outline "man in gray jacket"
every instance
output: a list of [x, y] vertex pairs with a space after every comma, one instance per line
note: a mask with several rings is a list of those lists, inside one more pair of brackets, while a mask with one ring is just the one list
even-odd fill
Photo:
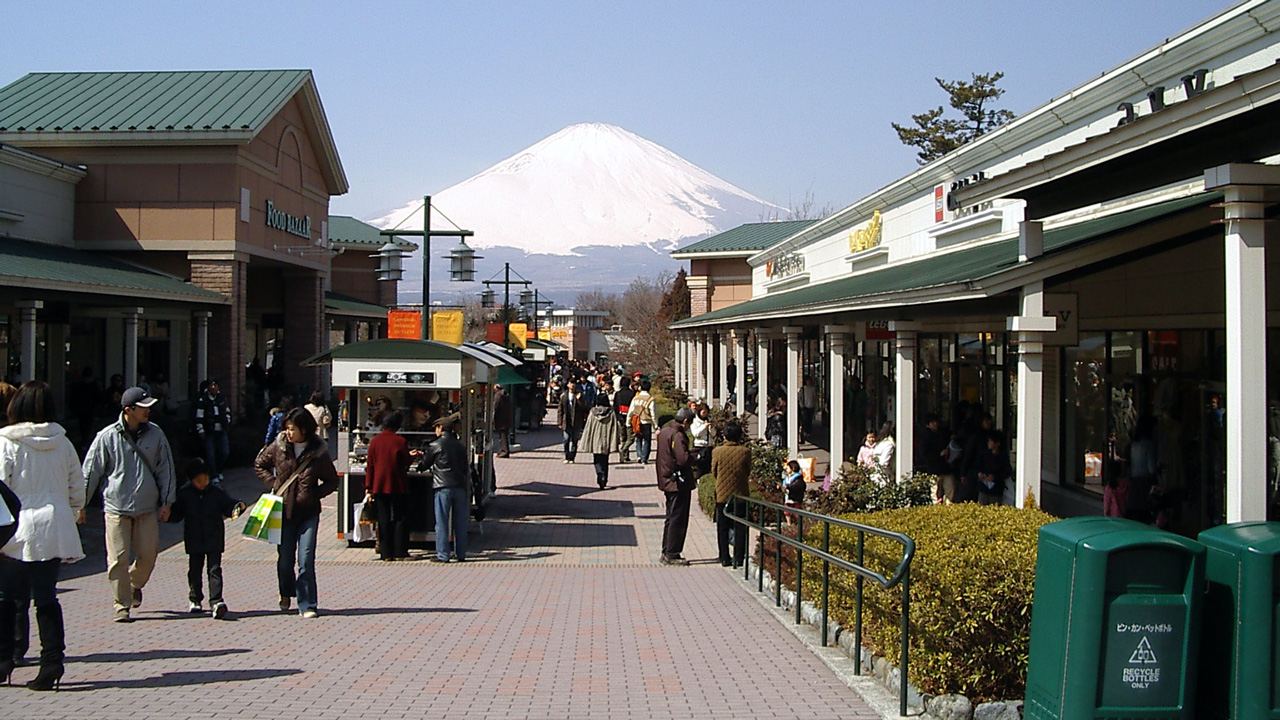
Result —
[[[141, 606], [142, 591], [155, 566], [159, 543], [158, 522], [167, 521], [176, 492], [172, 453], [163, 431], [148, 421], [155, 400], [144, 388], [132, 387], [121, 396], [122, 413], [116, 422], [102, 429], [95, 437], [86, 455], [82, 469], [86, 483], [87, 498], [93, 496], [99, 484], [103, 485], [105, 535], [108, 581], [113, 591], [116, 622], [131, 622], [130, 609]], [[136, 557], [130, 566], [131, 552]]]
[[435, 494], [434, 501], [436, 544], [436, 555], [429, 559], [433, 562], [448, 562], [452, 553], [459, 562], [465, 562], [466, 558], [470, 497], [469, 488], [470, 471], [466, 448], [455, 433], [455, 425], [460, 418], [455, 414], [435, 420], [436, 439], [426, 449], [420, 467], [429, 469]]

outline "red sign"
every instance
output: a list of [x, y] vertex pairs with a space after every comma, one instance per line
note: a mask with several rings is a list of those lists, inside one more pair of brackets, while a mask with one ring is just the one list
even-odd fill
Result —
[[896, 338], [896, 332], [889, 329], [889, 321], [885, 320], [875, 320], [866, 322], [866, 334], [865, 339], [869, 341], [874, 340], [892, 340]]
[[421, 339], [421, 313], [417, 311], [388, 310], [388, 338], [395, 339]]
[[504, 323], [488, 323], [486, 326], [486, 339], [491, 342], [505, 345], [504, 328]]
[[935, 222], [942, 222], [944, 219], [944, 213], [945, 207], [943, 195], [944, 195], [944, 188], [941, 184], [935, 187], [934, 193], [935, 215]]

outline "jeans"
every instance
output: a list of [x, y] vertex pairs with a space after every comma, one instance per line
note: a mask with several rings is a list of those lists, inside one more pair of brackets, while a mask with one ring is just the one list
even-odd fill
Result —
[[189, 555], [188, 581], [190, 602], [198, 605], [202, 602], [204, 597], [202, 580], [207, 565], [210, 605], [214, 606], [223, 602], [223, 578], [221, 562], [222, 553], [213, 552], [211, 553], [194, 553]]
[[562, 430], [564, 441], [564, 456], [566, 460], [573, 461], [576, 456], [578, 443], [581, 433], [581, 429], [572, 427], [569, 427]]
[[435, 491], [434, 505], [435, 513], [435, 535], [437, 559], [448, 560], [452, 551], [459, 561], [466, 560], [467, 534], [469, 519], [469, 500], [467, 488], [443, 488]]
[[596, 474], [597, 483], [602, 488], [606, 486], [608, 480], [609, 466], [609, 453], [593, 453], [593, 463]]
[[[128, 610], [132, 604], [133, 589], [143, 589], [154, 569], [159, 546], [158, 514], [154, 511], [135, 516], [122, 516], [104, 512], [105, 538], [107, 557], [107, 578], [113, 594], [115, 611]], [[131, 552], [135, 558], [130, 565]]]
[[641, 424], [641, 432], [636, 437], [637, 456], [641, 464], [647, 464], [650, 455], [652, 443], [652, 433], [653, 427], [649, 424]]
[[636, 436], [632, 431], [625, 414], [618, 415], [621, 426], [621, 439], [619, 451], [620, 458], [620, 462], [626, 463], [630, 462], [630, 454], [635, 441]]
[[[319, 519], [317, 515], [301, 520], [284, 517], [282, 524], [281, 543], [278, 547], [277, 570], [280, 596], [286, 598], [296, 596], [299, 613], [317, 609], [317, 588], [315, 568], [315, 556]], [[296, 575], [294, 569], [295, 557], [297, 565]]]
[[205, 459], [208, 464], [211, 477], [220, 477], [225, 467], [226, 459], [229, 453], [229, 443], [227, 434], [223, 432], [212, 432], [204, 434], [203, 443]]
[[[730, 562], [736, 567], [741, 566], [745, 559], [748, 537], [748, 528], [724, 516], [726, 509], [739, 517], [746, 517], [746, 501], [739, 500], [728, 503], [716, 503], [715, 508], [715, 520], [717, 528], [717, 538], [719, 554], [719, 559], [722, 564]], [[731, 559], [729, 552], [729, 537], [732, 530], [733, 537], [733, 554]]]

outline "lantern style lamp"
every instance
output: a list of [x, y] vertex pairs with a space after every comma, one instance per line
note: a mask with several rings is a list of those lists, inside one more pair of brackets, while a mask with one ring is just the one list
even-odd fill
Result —
[[495, 291], [491, 289], [486, 289], [481, 292], [481, 308], [491, 309], [495, 307], [496, 303], [495, 299], [496, 295]]
[[451, 281], [460, 282], [474, 282], [474, 260], [480, 257], [475, 255], [475, 251], [466, 244], [465, 237], [461, 237], [458, 244], [452, 248], [447, 257], [450, 259], [450, 269]]
[[379, 261], [377, 273], [377, 281], [401, 281], [403, 273], [403, 261], [407, 253], [406, 249], [395, 242], [389, 241], [381, 247], [377, 253], [370, 255], [370, 257], [376, 257]]

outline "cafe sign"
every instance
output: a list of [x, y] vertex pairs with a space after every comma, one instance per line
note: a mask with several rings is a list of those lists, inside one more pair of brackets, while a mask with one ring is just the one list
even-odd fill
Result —
[[266, 225], [275, 229], [283, 231], [309, 240], [311, 236], [311, 220], [309, 216], [299, 217], [291, 215], [276, 208], [271, 200], [266, 200]]
[[765, 266], [766, 278], [771, 280], [784, 278], [801, 273], [805, 270], [805, 259], [803, 255], [796, 252], [792, 252], [780, 256], [767, 262]]

